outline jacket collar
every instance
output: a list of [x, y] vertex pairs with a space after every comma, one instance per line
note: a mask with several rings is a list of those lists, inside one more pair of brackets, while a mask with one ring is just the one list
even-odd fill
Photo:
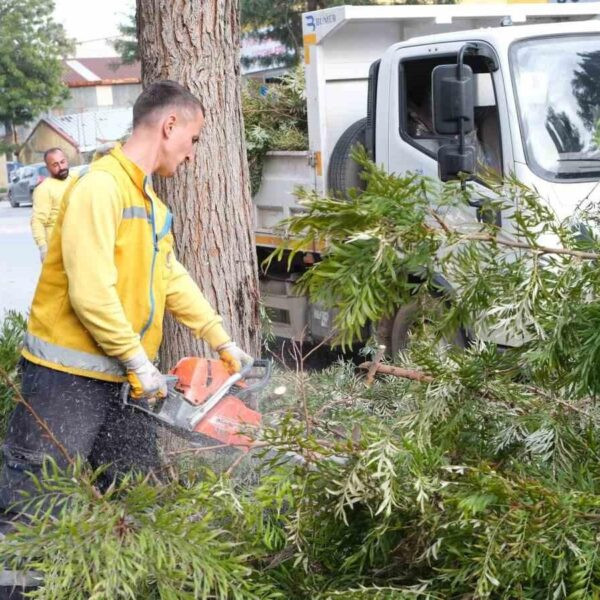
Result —
[[145, 191], [145, 186], [146, 182], [151, 183], [150, 179], [139, 166], [128, 158], [123, 152], [121, 144], [116, 144], [114, 148], [112, 149], [110, 154], [118, 161], [121, 166], [127, 173], [132, 181], [141, 191]]

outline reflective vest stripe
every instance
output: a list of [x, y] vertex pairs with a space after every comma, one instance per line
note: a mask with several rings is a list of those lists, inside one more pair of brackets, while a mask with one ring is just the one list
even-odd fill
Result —
[[157, 235], [157, 241], [159, 241], [167, 235], [170, 231], [172, 223], [172, 214], [169, 210], [167, 212], [164, 224], [162, 229]]
[[86, 352], [62, 347], [45, 341], [27, 331], [24, 342], [24, 348], [31, 354], [43, 360], [66, 367], [76, 368], [81, 370], [104, 373], [112, 375], [122, 376], [126, 373], [118, 360], [107, 356], [91, 354]]
[[131, 206], [123, 209], [122, 218], [125, 219], [134, 219], [138, 218], [140, 219], [149, 220], [149, 217], [145, 208], [137, 206]]

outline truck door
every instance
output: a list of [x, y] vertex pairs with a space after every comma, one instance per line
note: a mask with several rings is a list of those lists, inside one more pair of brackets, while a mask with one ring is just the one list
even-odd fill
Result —
[[[397, 172], [413, 171], [431, 177], [438, 177], [437, 153], [440, 147], [452, 141], [446, 136], [439, 136], [434, 131], [431, 86], [433, 69], [439, 64], [456, 64], [458, 52], [467, 41], [403, 48], [398, 49], [396, 58], [397, 72], [397, 86], [392, 86], [389, 119], [389, 148], [388, 163], [390, 171]], [[506, 102], [498, 61], [492, 48], [483, 42], [475, 42], [482, 50], [482, 54], [468, 55], [465, 60], [475, 74], [476, 95], [475, 110], [475, 131], [469, 135], [468, 143], [475, 145], [477, 150], [477, 181], [480, 186], [487, 170], [502, 175], [511, 159]]]

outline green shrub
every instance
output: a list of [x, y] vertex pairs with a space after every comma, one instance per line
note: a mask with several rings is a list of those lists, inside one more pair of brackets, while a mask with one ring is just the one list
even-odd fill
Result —
[[19, 360], [23, 336], [26, 329], [26, 320], [21, 314], [9, 310], [0, 325], [0, 371], [2, 375], [0, 379], [0, 439], [4, 437], [8, 419], [14, 407], [13, 392], [9, 382], [18, 383], [17, 365]]
[[[88, 481], [95, 479], [79, 467], [63, 474], [48, 469], [46, 482], [39, 486], [41, 497], [23, 506], [33, 520], [7, 539], [0, 551], [12, 566], [26, 565], [44, 573], [47, 586], [36, 594], [40, 598], [291, 598], [301, 600], [356, 599], [461, 598], [535, 599], [540, 598], [595, 598], [600, 588], [600, 558], [597, 551], [597, 523], [600, 504], [600, 412], [595, 405], [560, 404], [509, 371], [510, 359], [492, 347], [477, 345], [466, 352], [452, 351], [435, 355], [437, 345], [422, 341], [402, 361], [405, 368], [436, 373], [432, 384], [385, 377], [366, 389], [350, 364], [339, 364], [315, 375], [280, 373], [276, 385], [286, 384], [289, 391], [274, 404], [267, 398], [268, 426], [261, 437], [270, 444], [250, 485], [189, 466], [184, 476], [164, 483], [132, 477], [99, 496]], [[303, 396], [309, 406], [311, 433], [307, 436], [302, 405]], [[63, 513], [48, 510], [63, 501]]]
[[234, 600], [280, 598], [273, 586], [257, 577], [251, 562], [259, 557], [247, 554], [249, 548], [237, 530], [241, 505], [230, 485], [206, 473], [203, 479], [183, 484], [174, 480], [160, 485], [139, 477], [127, 478], [101, 495], [93, 486], [97, 472], [90, 475], [80, 463], [62, 473], [47, 461], [42, 482], [38, 482], [38, 497], [26, 501], [19, 507], [31, 516], [29, 524], [18, 524], [2, 550], [6, 561], [12, 568], [29, 567], [37, 570], [44, 575], [44, 586], [31, 595], [36, 598], [59, 598], [63, 600], [128, 598], [150, 600], [154, 598], [173, 599], [230, 598]]

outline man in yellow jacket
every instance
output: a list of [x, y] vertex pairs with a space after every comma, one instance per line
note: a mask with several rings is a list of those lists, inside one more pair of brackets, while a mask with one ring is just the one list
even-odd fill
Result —
[[[23, 351], [22, 394], [39, 418], [44, 420], [71, 456], [83, 456], [94, 466], [110, 464], [105, 483], [131, 469], [147, 470], [158, 463], [154, 431], [143, 413], [124, 407], [118, 398], [122, 382], [130, 381], [133, 396], [141, 401], [166, 394], [165, 378], [154, 365], [162, 337], [163, 316], [166, 309], [217, 352], [233, 373], [253, 360], [230, 339], [217, 315], [174, 254], [170, 211], [152, 189], [151, 175], [172, 176], [180, 164], [192, 161], [204, 120], [202, 107], [195, 97], [175, 82], [164, 81], [152, 84], [138, 97], [133, 110], [133, 133], [127, 142], [91, 164], [88, 171], [75, 181], [65, 195], [32, 304]], [[44, 457], [51, 456], [60, 465], [66, 465], [64, 456], [45, 435], [27, 409], [20, 403], [12, 415], [3, 449], [5, 459], [0, 478], [0, 508], [6, 510], [21, 499], [20, 491], [36, 492], [28, 472], [39, 476]]]
[[50, 175], [33, 190], [33, 207], [31, 221], [32, 234], [40, 252], [40, 257], [43, 262], [47, 252], [47, 248], [51, 233], [56, 221], [63, 196], [71, 182], [72, 178], [69, 174], [69, 163], [63, 151], [59, 147], [47, 149], [44, 155], [44, 160]]

